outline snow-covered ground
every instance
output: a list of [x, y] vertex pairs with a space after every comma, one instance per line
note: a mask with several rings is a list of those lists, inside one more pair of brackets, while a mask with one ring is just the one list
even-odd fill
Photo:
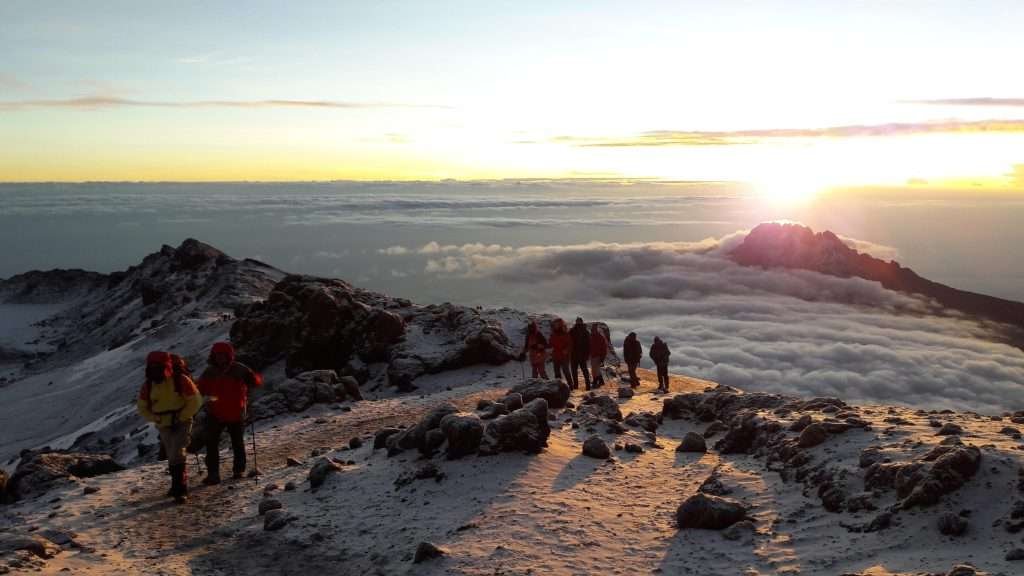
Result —
[[[764, 460], [746, 455], [676, 453], [675, 448], [686, 431], [702, 431], [708, 424], [686, 419], [665, 421], [656, 434], [659, 446], [638, 454], [617, 450], [607, 462], [580, 455], [582, 441], [590, 432], [572, 427], [564, 413], [554, 422], [548, 448], [536, 456], [513, 453], [448, 461], [437, 455], [431, 461], [444, 479], [422, 479], [397, 487], [395, 480], [429, 463], [412, 450], [392, 457], [372, 448], [372, 434], [381, 427], [414, 423], [428, 408], [449, 400], [470, 411], [479, 399], [502, 396], [501, 378], [470, 384], [453, 377], [449, 390], [353, 403], [345, 408], [321, 407], [266, 423], [257, 430], [261, 477], [202, 488], [193, 470], [193, 497], [186, 506], [174, 506], [163, 495], [168, 482], [162, 465], [148, 465], [71, 484], [63, 489], [2, 509], [2, 527], [15, 532], [73, 531], [75, 539], [46, 562], [21, 554], [17, 571], [39, 567], [52, 574], [68, 568], [73, 574], [468, 574], [692, 574], [709, 575], [946, 573], [956, 564], [969, 563], [990, 574], [1020, 574], [1024, 568], [1003, 558], [1022, 541], [993, 522], [1007, 513], [1017, 495], [1022, 443], [1000, 431], [1010, 422], [972, 414], [923, 414], [906, 408], [854, 407], [871, 429], [852, 429], [808, 450], [815, 458], [843, 470], [844, 481], [856, 489], [864, 478], [858, 462], [862, 448], [878, 445], [894, 460], [918, 456], [941, 442], [931, 419], [963, 425], [963, 442], [983, 449], [981, 470], [963, 486], [931, 508], [900, 511], [887, 531], [856, 533], [846, 528], [867, 523], [877, 512], [826, 512], [816, 494], [766, 468]], [[750, 506], [752, 531], [678, 530], [674, 515], [678, 506], [715, 470], [736, 499]], [[348, 464], [313, 493], [306, 480], [314, 449]], [[664, 396], [653, 393], [653, 375], [645, 372], [639, 395], [619, 402], [622, 413], [660, 410]], [[267, 490], [294, 519], [280, 531], [265, 531], [257, 509]], [[941, 536], [935, 524], [938, 515], [961, 512], [970, 525], [962, 537]], [[413, 553], [424, 540], [447, 551], [443, 558], [413, 565]], [[676, 376], [672, 393], [701, 390], [710, 383]], [[636, 429], [619, 436], [597, 429], [610, 444], [645, 440]], [[880, 511], [894, 502], [894, 494], [872, 496]], [[352, 437], [364, 440], [360, 448], [347, 448]], [[286, 466], [288, 456], [304, 461], [302, 466]], [[84, 495], [86, 485], [99, 491]]]

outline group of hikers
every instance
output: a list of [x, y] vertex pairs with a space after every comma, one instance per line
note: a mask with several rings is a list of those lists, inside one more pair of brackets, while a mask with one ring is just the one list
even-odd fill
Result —
[[195, 383], [190, 376], [187, 364], [181, 356], [162, 351], [150, 352], [146, 359], [145, 381], [140, 391], [137, 408], [141, 416], [155, 425], [158, 430], [162, 451], [167, 457], [171, 484], [168, 494], [178, 503], [186, 502], [188, 495], [186, 451], [190, 443], [193, 420], [202, 407], [206, 405], [205, 438], [207, 475], [202, 484], [213, 485], [221, 483], [219, 451], [220, 439], [225, 429], [230, 437], [234, 456], [233, 478], [244, 477], [247, 463], [244, 441], [244, 433], [249, 389], [262, 386], [262, 377], [246, 366], [236, 361], [234, 348], [228, 342], [217, 342], [211, 348], [207, 367]]
[[[168, 494], [179, 504], [188, 500], [186, 453], [190, 444], [194, 417], [206, 406], [205, 439], [207, 475], [202, 484], [213, 485], [221, 483], [219, 449], [222, 433], [227, 430], [233, 450], [233, 478], [243, 478], [247, 466], [244, 438], [249, 390], [262, 386], [262, 376], [235, 360], [235, 350], [229, 342], [217, 342], [211, 347], [207, 367], [195, 383], [192, 379], [185, 358], [162, 350], [151, 352], [146, 358], [145, 381], [139, 393], [137, 408], [140, 415], [155, 425], [159, 434], [161, 453], [166, 455], [171, 482]], [[545, 337], [536, 322], [530, 322], [521, 361], [528, 356], [534, 378], [547, 378], [546, 364], [550, 347], [555, 379], [563, 379], [574, 389], [579, 389], [579, 374], [582, 370], [585, 390], [604, 385], [603, 368], [609, 346], [607, 329], [596, 323], [589, 327], [578, 317], [570, 329], [562, 319], [553, 320], [550, 337]], [[657, 367], [659, 391], [669, 391], [668, 363], [670, 352], [666, 344], [656, 336], [648, 354]], [[644, 352], [636, 334], [631, 332], [623, 342], [623, 357], [627, 365], [632, 387], [640, 384], [636, 371]]]
[[[588, 327], [582, 318], [577, 317], [572, 328], [568, 328], [564, 320], [557, 318], [551, 322], [551, 334], [546, 338], [535, 320], [528, 324], [524, 347], [519, 360], [529, 359], [532, 378], [548, 378], [546, 367], [549, 349], [555, 379], [564, 379], [572, 389], [579, 389], [579, 373], [582, 372], [585, 389], [589, 390], [604, 385], [603, 368], [609, 346], [607, 330], [596, 322]], [[667, 344], [656, 336], [648, 354], [657, 367], [658, 391], [669, 392], [668, 365], [670, 354]], [[636, 333], [630, 332], [623, 341], [623, 358], [627, 365], [631, 386], [636, 388], [640, 381], [636, 371], [643, 356], [643, 350]]]

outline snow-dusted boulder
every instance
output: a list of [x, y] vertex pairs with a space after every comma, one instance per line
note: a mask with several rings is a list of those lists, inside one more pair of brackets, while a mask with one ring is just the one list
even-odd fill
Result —
[[544, 398], [547, 402], [549, 408], [554, 409], [564, 408], [570, 396], [571, 391], [566, 383], [560, 380], [528, 379], [528, 380], [511, 388], [510, 392], [519, 393], [523, 402], [527, 403], [536, 398]]
[[18, 467], [7, 483], [7, 490], [13, 499], [29, 497], [41, 494], [61, 483], [74, 478], [88, 478], [124, 470], [123, 466], [119, 464], [109, 455], [100, 454], [42, 452], [44, 453], [26, 453]]

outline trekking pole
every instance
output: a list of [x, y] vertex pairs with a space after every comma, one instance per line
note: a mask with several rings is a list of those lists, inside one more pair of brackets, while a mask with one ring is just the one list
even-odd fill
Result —
[[255, 480], [257, 485], [259, 481], [259, 472], [257, 454], [257, 448], [255, 428], [255, 420], [250, 420], [251, 432], [252, 438], [253, 460], [253, 476]]

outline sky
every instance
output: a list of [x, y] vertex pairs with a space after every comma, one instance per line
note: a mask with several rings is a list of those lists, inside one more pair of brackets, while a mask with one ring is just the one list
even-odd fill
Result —
[[941, 2], [531, 2], [60, 2], [8, 0], [0, 10], [0, 181], [410, 180], [591, 177], [745, 181], [776, 197], [801, 196], [830, 186], [891, 185], [981, 187], [1021, 191], [1024, 187], [1024, 88], [1011, 63], [1024, 51], [1024, 8], [1016, 1]]

